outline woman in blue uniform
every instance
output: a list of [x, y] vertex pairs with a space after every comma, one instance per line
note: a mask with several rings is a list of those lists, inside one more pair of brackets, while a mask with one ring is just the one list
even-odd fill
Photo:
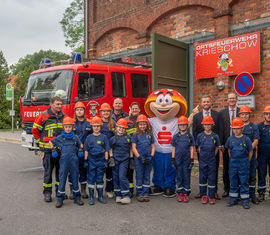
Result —
[[[78, 136], [82, 144], [84, 144], [85, 140], [88, 135], [92, 133], [90, 121], [89, 119], [86, 119], [85, 112], [85, 105], [81, 102], [77, 102], [75, 105], [75, 114], [74, 116], [76, 120], [75, 121], [74, 127], [73, 129], [74, 133]], [[80, 157], [79, 162], [79, 181], [81, 185], [81, 195], [83, 199], [87, 199], [89, 197], [88, 196], [86, 192], [87, 176], [87, 171], [84, 167], [84, 159]], [[72, 180], [69, 174], [70, 194], [69, 199], [73, 199], [72, 186]]]
[[195, 145], [193, 136], [187, 133], [188, 125], [188, 119], [184, 116], [178, 117], [178, 123], [179, 133], [175, 134], [172, 139], [171, 144], [173, 146], [172, 151], [172, 165], [176, 170], [176, 174], [177, 192], [179, 195], [178, 202], [185, 202], [185, 203], [189, 202], [189, 196], [191, 192], [190, 185], [191, 170], [193, 166], [194, 160], [194, 145]]
[[258, 127], [251, 122], [249, 120], [252, 112], [250, 108], [245, 105], [240, 108], [239, 113], [239, 117], [243, 120], [244, 124], [244, 128], [242, 132], [245, 136], [249, 137], [252, 143], [253, 153], [252, 159], [250, 161], [249, 185], [249, 192], [250, 198], [252, 203], [258, 205], [259, 201], [255, 194], [256, 188], [256, 171], [258, 164], [257, 165], [256, 152], [256, 148], [260, 139]]
[[93, 133], [88, 136], [85, 141], [84, 148], [85, 153], [84, 156], [84, 167], [88, 169], [87, 183], [88, 183], [90, 201], [89, 202], [90, 205], [94, 205], [94, 192], [95, 184], [97, 189], [98, 195], [98, 201], [106, 205], [106, 201], [103, 198], [103, 186], [104, 180], [103, 182], [104, 171], [108, 166], [108, 152], [110, 149], [109, 142], [106, 136], [100, 133], [101, 125], [102, 127], [102, 122], [100, 118], [96, 116], [96, 117], [92, 118], [91, 122]]
[[[103, 103], [101, 106], [100, 110], [101, 118], [103, 124], [101, 128], [100, 133], [104, 134], [107, 138], [109, 141], [114, 135], [115, 127], [115, 123], [112, 118], [111, 115], [111, 108], [109, 104], [107, 103]], [[108, 198], [112, 198], [114, 196], [113, 191], [113, 184], [112, 167], [109, 166], [106, 170], [105, 175], [106, 173], [106, 185], [105, 190], [107, 193]]]
[[78, 136], [74, 134], [73, 129], [74, 124], [74, 120], [69, 117], [65, 117], [62, 124], [64, 129], [60, 135], [48, 142], [52, 151], [52, 157], [54, 158], [58, 156], [58, 154], [54, 147], [60, 148], [61, 154], [60, 160], [59, 181], [59, 185], [57, 195], [57, 200], [56, 207], [58, 208], [62, 207], [65, 196], [65, 187], [68, 173], [70, 173], [72, 181], [74, 203], [78, 205], [84, 205], [83, 201], [81, 200], [81, 196], [78, 184], [79, 170], [79, 161], [78, 157], [83, 159], [83, 151], [81, 142]]
[[155, 148], [154, 139], [152, 134], [149, 129], [147, 117], [142, 114], [138, 116], [136, 123], [136, 131], [132, 137], [132, 150], [135, 156], [135, 160], [136, 166], [135, 165], [136, 176], [136, 180], [137, 200], [140, 202], [149, 202], [150, 175], [152, 168], [152, 160], [154, 156], [155, 152]]
[[110, 153], [110, 157], [113, 157], [115, 161], [115, 167], [112, 168], [113, 178], [114, 192], [116, 196], [116, 201], [121, 203], [126, 204], [132, 203], [131, 202], [129, 191], [129, 181], [126, 174], [129, 164], [130, 157], [134, 157], [131, 148], [131, 136], [126, 134], [126, 129], [128, 128], [127, 121], [123, 117], [117, 121], [116, 126], [116, 134], [110, 140], [110, 146], [111, 148]]

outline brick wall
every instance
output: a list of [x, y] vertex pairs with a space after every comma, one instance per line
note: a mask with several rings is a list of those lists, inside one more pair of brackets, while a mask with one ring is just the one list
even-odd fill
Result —
[[[179, 38], [200, 32], [204, 29], [215, 33], [215, 39], [210, 40], [220, 39], [232, 36], [228, 25], [243, 21], [247, 19], [252, 20], [264, 17], [270, 16], [270, 0], [161, 0], [88, 0], [89, 4], [89, 43], [88, 54], [90, 58], [142, 47], [151, 44], [151, 35], [153, 31], [172, 38]], [[269, 103], [270, 93], [270, 33], [268, 28], [260, 29], [261, 37], [261, 72], [257, 74], [253, 74], [255, 79], [255, 88], [252, 94], [256, 95], [256, 109], [254, 112], [253, 120], [260, 121], [262, 120], [261, 110]], [[213, 98], [214, 102], [213, 109], [220, 110], [227, 107], [227, 93], [233, 91], [233, 84], [235, 76], [222, 77], [194, 80], [194, 105], [199, 104], [200, 97], [205, 94], [209, 94]], [[216, 90], [216, 82], [223, 80], [226, 86], [223, 91]], [[195, 70], [195, 53], [194, 55], [194, 72]]]

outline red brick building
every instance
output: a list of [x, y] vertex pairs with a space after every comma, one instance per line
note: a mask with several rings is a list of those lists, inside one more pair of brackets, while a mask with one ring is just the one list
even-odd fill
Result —
[[[152, 33], [155, 32], [171, 38], [186, 42], [195, 48], [197, 44], [254, 32], [260, 32], [260, 72], [251, 74], [255, 77], [255, 87], [251, 94], [255, 96], [255, 101], [256, 107], [254, 111], [254, 116], [257, 120], [262, 118], [261, 112], [264, 106], [270, 103], [270, 70], [270, 33], [269, 29], [270, 23], [270, 0], [264, 0], [183, 0], [85, 0], [85, 40], [85, 48], [88, 58], [100, 58], [110, 60], [117, 60], [123, 56], [134, 55], [141, 55], [151, 53]], [[195, 58], [195, 52], [193, 49], [193, 76], [189, 77], [193, 80], [193, 106], [199, 104], [199, 100], [202, 95], [209, 94], [214, 100], [214, 109], [220, 110], [226, 107], [226, 99], [228, 92], [234, 91], [234, 80], [237, 75], [200, 79], [196, 79]], [[225, 84], [225, 90], [219, 91], [216, 87], [217, 81], [223, 81]]]

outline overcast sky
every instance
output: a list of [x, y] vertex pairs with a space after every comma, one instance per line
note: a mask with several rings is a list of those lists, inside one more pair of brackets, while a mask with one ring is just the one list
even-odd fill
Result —
[[65, 10], [73, 0], [0, 0], [0, 51], [3, 51], [4, 56], [9, 65], [17, 63], [20, 58], [38, 51], [41, 50], [47, 50], [51, 49], [60, 52], [64, 52], [69, 54], [71, 50], [65, 46], [63, 34], [60, 23]]

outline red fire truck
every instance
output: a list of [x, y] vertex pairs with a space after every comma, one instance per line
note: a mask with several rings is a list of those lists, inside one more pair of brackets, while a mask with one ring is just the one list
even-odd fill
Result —
[[75, 102], [80, 101], [84, 103], [86, 107], [86, 117], [91, 119], [94, 115], [99, 115], [99, 109], [101, 104], [106, 102], [112, 105], [115, 98], [121, 98], [124, 104], [123, 108], [125, 112], [129, 112], [129, 105], [133, 102], [139, 102], [143, 108], [145, 100], [151, 92], [151, 79], [152, 73], [151, 69], [145, 68], [141, 68], [129, 65], [119, 64], [107, 62], [93, 61], [85, 63], [76, 61], [75, 57], [75, 61], [71, 64], [52, 66], [55, 63], [45, 60], [42, 68], [31, 73], [28, 82], [25, 95], [21, 101], [22, 127], [23, 127], [22, 140], [22, 146], [32, 150], [38, 150], [38, 143], [34, 138], [32, 134], [32, 128], [35, 118], [42, 112], [48, 109], [50, 104], [49, 99], [57, 94], [62, 100], [63, 105], [62, 110], [68, 116], [73, 117], [74, 113]]

